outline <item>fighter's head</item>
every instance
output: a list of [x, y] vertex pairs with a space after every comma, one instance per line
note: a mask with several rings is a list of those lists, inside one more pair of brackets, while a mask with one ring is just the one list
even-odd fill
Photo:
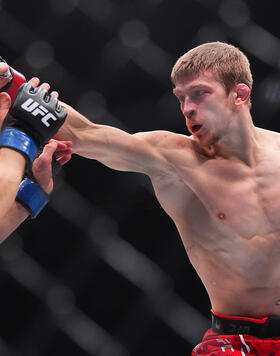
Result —
[[[243, 52], [242, 52], [237, 48], [229, 44], [221, 42], [210, 42], [198, 46], [192, 49], [179, 58], [172, 69], [171, 75], [171, 79], [175, 87], [178, 80], [182, 80], [187, 77], [193, 75], [197, 75], [206, 71], [212, 72], [217, 80], [223, 85], [227, 93], [228, 94], [237, 84], [242, 83], [246, 84], [252, 90], [253, 80], [248, 59]], [[248, 102], [250, 106], [250, 98]]]

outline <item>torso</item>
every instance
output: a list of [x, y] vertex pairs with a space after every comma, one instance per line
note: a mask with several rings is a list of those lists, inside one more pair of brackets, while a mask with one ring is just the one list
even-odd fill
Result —
[[[175, 222], [190, 260], [207, 289], [214, 311], [225, 314], [261, 317], [268, 315], [280, 315], [280, 134], [260, 129], [265, 145], [256, 152], [256, 164], [250, 166], [236, 159], [208, 158], [198, 152], [189, 138], [178, 135], [170, 137], [174, 142], [174, 150], [165, 151], [166, 158], [170, 164], [171, 169], [159, 176], [151, 177], [157, 197], [163, 208]], [[183, 143], [178, 146], [179, 138]]]

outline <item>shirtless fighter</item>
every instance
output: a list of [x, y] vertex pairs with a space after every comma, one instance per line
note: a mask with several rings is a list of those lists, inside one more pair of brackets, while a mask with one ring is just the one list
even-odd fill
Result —
[[131, 135], [116, 128], [92, 123], [67, 105], [68, 117], [55, 138], [73, 141], [74, 152], [85, 157], [97, 160], [116, 170], [142, 172], [150, 177], [158, 200], [168, 215], [174, 220], [190, 260], [205, 286], [212, 305], [212, 328], [206, 332], [202, 342], [193, 351], [192, 355], [280, 355], [280, 157], [280, 134], [254, 127], [250, 111], [250, 95], [253, 81], [247, 57], [238, 49], [226, 43], [212, 42], [195, 47], [177, 60], [171, 75], [175, 94], [179, 101], [186, 125], [192, 136], [187, 136], [164, 131], [142, 132]]

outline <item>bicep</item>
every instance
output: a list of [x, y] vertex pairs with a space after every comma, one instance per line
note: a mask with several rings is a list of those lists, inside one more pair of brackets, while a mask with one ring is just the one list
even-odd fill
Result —
[[145, 132], [133, 134], [129, 134], [120, 130], [114, 138], [108, 138], [108, 147], [110, 147], [110, 154], [105, 154], [101, 161], [111, 168], [123, 171], [128, 171], [144, 173], [148, 175], [153, 174], [153, 171], [162, 169], [164, 165], [164, 157], [162, 156], [160, 148], [156, 145], [153, 139], [154, 132]]
[[166, 134], [154, 131], [135, 134], [130, 134], [117, 128], [109, 126], [96, 124], [91, 122], [72, 108], [66, 105], [68, 112], [67, 119], [56, 137], [61, 140], [71, 140], [73, 144], [74, 153], [90, 159], [94, 159], [99, 161], [109, 167], [117, 170], [126, 171], [131, 171], [140, 172], [148, 174], [155, 169], [161, 169], [164, 160], [158, 144], [160, 141], [159, 137]]
[[79, 134], [78, 143], [75, 148], [75, 153], [87, 158], [94, 159], [113, 169], [123, 171], [140, 172], [150, 175], [153, 170], [160, 169], [160, 167], [163, 163], [163, 158], [156, 141], [154, 132], [150, 132], [131, 134], [114, 127], [102, 125], [93, 125], [89, 126]]

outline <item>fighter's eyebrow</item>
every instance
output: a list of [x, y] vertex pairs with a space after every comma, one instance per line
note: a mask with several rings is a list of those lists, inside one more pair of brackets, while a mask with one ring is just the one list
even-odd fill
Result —
[[189, 88], [190, 90], [195, 89], [199, 87], [205, 87], [208, 85], [202, 82], [197, 82], [199, 83], [196, 83], [190, 86]]
[[[198, 82], [198, 83], [191, 84], [187, 89], [189, 92], [189, 90], [193, 90], [199, 87], [206, 87], [207, 85], [207, 84], [202, 82]], [[181, 90], [177, 88], [173, 88], [173, 93], [176, 95], [180, 95], [181, 91]]]

